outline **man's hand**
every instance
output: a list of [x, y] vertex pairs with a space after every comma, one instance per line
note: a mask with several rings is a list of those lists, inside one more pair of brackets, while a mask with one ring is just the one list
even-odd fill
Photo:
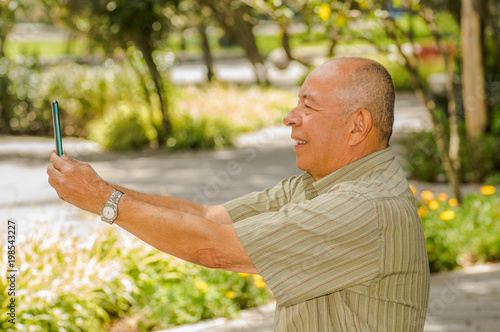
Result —
[[99, 214], [101, 205], [105, 203], [115, 189], [100, 177], [89, 164], [70, 158], [65, 152], [61, 158], [53, 150], [50, 155], [51, 164], [47, 167], [47, 173], [49, 177], [48, 182], [56, 191], [59, 197], [63, 200], [84, 210]]

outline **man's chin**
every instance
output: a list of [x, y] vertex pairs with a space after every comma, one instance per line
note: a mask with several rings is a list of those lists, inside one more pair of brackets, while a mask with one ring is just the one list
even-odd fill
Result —
[[308, 167], [308, 165], [302, 161], [297, 157], [296, 160], [296, 165], [300, 170], [305, 171], [309, 171], [310, 167]]

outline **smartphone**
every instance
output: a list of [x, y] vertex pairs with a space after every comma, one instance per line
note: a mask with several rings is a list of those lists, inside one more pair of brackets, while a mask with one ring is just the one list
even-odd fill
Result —
[[52, 114], [53, 120], [54, 134], [56, 149], [57, 154], [61, 157], [63, 154], [61, 131], [59, 109], [58, 103], [55, 99], [52, 103]]

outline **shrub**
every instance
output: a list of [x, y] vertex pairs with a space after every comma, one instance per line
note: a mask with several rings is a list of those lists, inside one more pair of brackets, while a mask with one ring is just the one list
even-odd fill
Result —
[[[500, 146], [498, 143], [500, 140], [500, 135], [495, 132], [491, 132], [483, 135], [475, 139], [461, 139], [461, 162], [462, 180], [465, 182], [494, 184], [500, 184]], [[411, 179], [429, 182], [445, 182], [447, 179], [436, 144], [434, 136], [431, 132], [423, 131], [407, 133], [397, 141], [402, 150], [400, 154], [404, 157], [404, 167], [408, 177]]]
[[480, 191], [466, 195], [462, 206], [458, 206], [455, 198], [449, 199], [445, 193], [438, 194], [427, 190], [419, 194], [418, 207], [425, 233], [430, 267], [432, 272], [444, 271], [453, 269], [460, 266], [496, 261], [500, 260], [500, 196], [496, 192], [496, 188], [492, 186], [483, 186]]
[[126, 104], [120, 103], [114, 109], [110, 110], [102, 117], [92, 122], [87, 126], [89, 134], [88, 138], [98, 143], [107, 150], [118, 151], [123, 151], [136, 150], [146, 146], [149, 142], [146, 127], [151, 126], [151, 122], [144, 119], [145, 112], [136, 111]]
[[[121, 320], [133, 325], [129, 329], [150, 330], [154, 328], [165, 328], [172, 325], [191, 323], [217, 316], [230, 316], [239, 310], [268, 302], [271, 296], [267, 288], [254, 280], [254, 276], [241, 275], [237, 273], [206, 269], [180, 260], [160, 252], [141, 241], [115, 229], [102, 232], [96, 232], [86, 238], [54, 233], [50, 230], [33, 232], [31, 236], [18, 238], [16, 259], [19, 271], [16, 288], [16, 327], [4, 319], [0, 320], [0, 330], [8, 331], [105, 331]], [[0, 282], [0, 315], [5, 318], [8, 304], [7, 279], [3, 277]], [[3, 271], [7, 270], [6, 254], [1, 256], [0, 267]]]

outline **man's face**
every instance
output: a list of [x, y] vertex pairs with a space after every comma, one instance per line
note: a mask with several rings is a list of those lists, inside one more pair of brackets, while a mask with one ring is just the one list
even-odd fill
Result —
[[346, 165], [349, 161], [348, 145], [349, 129], [347, 119], [343, 116], [339, 116], [340, 107], [341, 103], [335, 92], [338, 85], [342, 83], [344, 72], [334, 68], [321, 66], [312, 72], [307, 78], [299, 91], [299, 103], [284, 119], [284, 123], [292, 128], [292, 137], [296, 142], [293, 149], [297, 156], [296, 162], [299, 169], [309, 172], [317, 180]]

